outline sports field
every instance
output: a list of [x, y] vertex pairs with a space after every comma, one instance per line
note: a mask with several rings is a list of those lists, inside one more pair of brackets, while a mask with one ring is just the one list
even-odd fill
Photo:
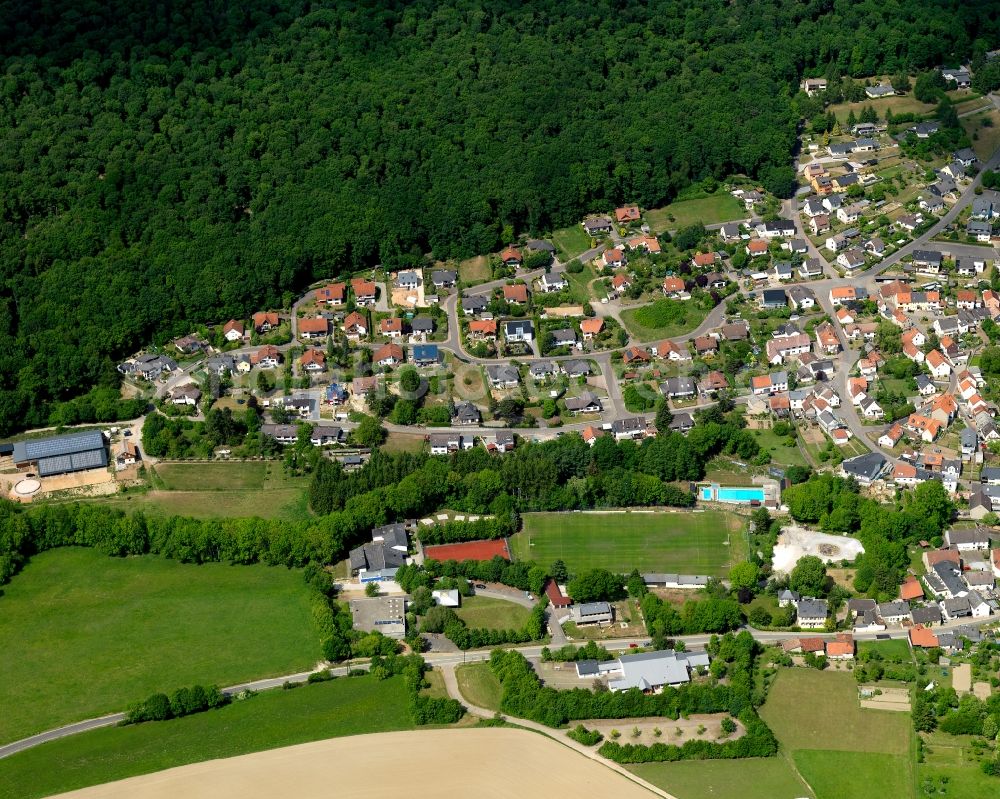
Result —
[[298, 799], [326, 799], [332, 795], [386, 799], [403, 795], [416, 799], [465, 796], [540, 799], [553, 796], [612, 797], [619, 799], [648, 799], [652, 794], [633, 780], [550, 739], [522, 730], [507, 728], [482, 728], [462, 730], [450, 729], [384, 733], [326, 740], [230, 759], [196, 765], [73, 794], [74, 799], [166, 799], [180, 796], [191, 799], [294, 797]]
[[[220, 709], [173, 720], [123, 727], [111, 727], [76, 735], [30, 749], [0, 761], [0, 796], [28, 799], [217, 758], [231, 758], [238, 755], [333, 737], [413, 728], [407, 709], [407, 693], [401, 676], [381, 681], [365, 676], [303, 686], [289, 691], [271, 690]], [[182, 790], [150, 795], [191, 799], [197, 796], [254, 796], [246, 790], [248, 785], [261, 786], [262, 774], [251, 780], [249, 768], [243, 789], [205, 793], [207, 786], [191, 785]], [[86, 793], [91, 796], [141, 796], [135, 789], [118, 787]], [[260, 796], [302, 796], [292, 791], [275, 789]], [[329, 792], [330, 760], [322, 763]], [[345, 762], [337, 763], [338, 785]]]
[[546, 566], [561, 558], [572, 572], [601, 567], [620, 572], [652, 571], [719, 576], [726, 574], [730, 565], [747, 557], [742, 517], [721, 511], [690, 512], [530, 513], [523, 515], [523, 530], [510, 539], [512, 552], [517, 559], [533, 560]]
[[228, 685], [249, 679], [291, 673], [312, 667], [320, 659], [319, 637], [311, 619], [308, 592], [300, 571], [260, 566], [190, 565], [151, 556], [114, 559], [87, 548], [64, 548], [38, 554], [3, 590], [0, 606], [0, 675], [0, 742], [7, 742], [66, 723], [120, 710], [154, 692], [168, 692], [194, 683]]

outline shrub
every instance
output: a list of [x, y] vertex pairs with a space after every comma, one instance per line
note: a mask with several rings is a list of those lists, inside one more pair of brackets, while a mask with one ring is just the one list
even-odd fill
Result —
[[603, 740], [603, 736], [598, 730], [589, 730], [579, 723], [576, 727], [567, 732], [568, 737], [586, 746], [593, 746], [599, 743]]

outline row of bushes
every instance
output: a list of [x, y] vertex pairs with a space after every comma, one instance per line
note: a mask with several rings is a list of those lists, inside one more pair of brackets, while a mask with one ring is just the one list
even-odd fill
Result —
[[430, 668], [420, 655], [401, 655], [393, 654], [386, 657], [376, 656], [371, 659], [371, 673], [381, 676], [386, 676], [398, 674], [403, 676], [409, 696], [408, 708], [413, 722], [418, 725], [455, 723], [461, 719], [465, 711], [461, 703], [454, 699], [433, 697], [421, 694], [421, 690], [424, 686], [424, 675]]
[[419, 535], [421, 542], [425, 545], [445, 544], [481, 540], [494, 540], [511, 535], [517, 531], [517, 514], [505, 514], [504, 516], [483, 518], [473, 521], [452, 521], [420, 528]]
[[215, 686], [207, 688], [200, 685], [195, 685], [189, 688], [178, 689], [170, 697], [162, 693], [155, 693], [144, 700], [129, 707], [121, 724], [126, 725], [150, 721], [161, 721], [185, 716], [224, 706], [230, 702], [230, 697], [224, 694]]
[[532, 610], [524, 626], [520, 629], [505, 629], [499, 630], [483, 628], [470, 628], [455, 614], [444, 627], [444, 635], [461, 650], [524, 643], [542, 639], [546, 633], [545, 614], [547, 603], [544, 597]]
[[719, 759], [732, 759], [774, 756], [778, 750], [778, 742], [769, 728], [753, 709], [747, 709], [738, 717], [746, 729], [746, 734], [736, 739], [720, 742], [701, 740], [690, 740], [679, 746], [658, 742], [651, 745], [631, 744], [620, 744], [614, 741], [606, 741], [598, 751], [603, 756], [616, 762], [625, 764], [684, 760]]
[[584, 646], [580, 647], [568, 644], [558, 649], [552, 650], [546, 647], [541, 650], [541, 661], [568, 662], [573, 662], [585, 660], [592, 660], [605, 661], [615, 659], [617, 654], [612, 653], [594, 641], [588, 641]]

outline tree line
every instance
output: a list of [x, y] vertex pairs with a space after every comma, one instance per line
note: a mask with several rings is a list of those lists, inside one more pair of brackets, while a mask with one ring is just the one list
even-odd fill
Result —
[[583, 214], [631, 200], [649, 208], [663, 205], [694, 181], [745, 173], [778, 195], [793, 190], [792, 154], [799, 114], [791, 98], [803, 73], [866, 76], [959, 62], [999, 37], [994, 2], [808, 2], [700, 0], [547, 0], [521, 5], [429, 0], [350, 3], [249, 0], [231, 8], [190, 0], [141, 11], [84, 0], [67, 16], [59, 4], [42, 2], [0, 13], [0, 174], [5, 190], [0, 206], [0, 434], [45, 423], [56, 404], [92, 386], [117, 387], [114, 360], [152, 341], [159, 345], [203, 322], [219, 322], [268, 307], [285, 306], [309, 282], [383, 264], [393, 268], [495, 251], [519, 232], [538, 233], [578, 222]]

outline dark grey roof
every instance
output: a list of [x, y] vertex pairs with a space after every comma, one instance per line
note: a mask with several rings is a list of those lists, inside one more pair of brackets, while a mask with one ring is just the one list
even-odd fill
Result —
[[878, 615], [883, 618], [908, 615], [910, 610], [909, 602], [902, 600], [897, 600], [889, 602], [878, 604]]
[[351, 569], [364, 569], [376, 571], [388, 568], [397, 568], [405, 564], [405, 554], [390, 547], [381, 542], [377, 543], [368, 543], [350, 551]]
[[559, 345], [575, 343], [576, 339], [576, 334], [574, 330], [570, 328], [564, 328], [551, 331], [554, 342]]
[[569, 375], [574, 376], [591, 374], [590, 364], [585, 360], [577, 359], [571, 360], [563, 361], [561, 365], [564, 372]]
[[611, 605], [607, 602], [592, 602], [590, 603], [583, 603], [577, 606], [578, 612], [581, 617], [588, 616], [611, 613]]
[[969, 615], [971, 612], [971, 606], [968, 598], [964, 596], [947, 599], [945, 599], [943, 603], [945, 611], [949, 616], [964, 615]]
[[844, 461], [841, 466], [845, 473], [871, 481], [877, 479], [887, 467], [888, 462], [884, 456], [876, 452], [870, 452]]
[[373, 543], [377, 539], [382, 539], [382, 543], [389, 547], [395, 547], [399, 546], [404, 547], [408, 547], [408, 536], [405, 524], [399, 522], [374, 528], [372, 532]]
[[872, 599], [860, 598], [856, 598], [848, 601], [847, 606], [848, 612], [856, 615], [870, 610], [874, 610], [877, 606], [876, 602]]
[[549, 242], [542, 240], [533, 239], [527, 241], [525, 246], [529, 249], [539, 251], [552, 252], [556, 251], [554, 245]]
[[781, 289], [765, 289], [763, 292], [763, 300], [764, 304], [787, 304], [787, 296], [785, 290]]
[[108, 462], [107, 451], [103, 448], [74, 453], [69, 455], [61, 455], [38, 459], [38, 471], [39, 477], [107, 466]]
[[20, 463], [54, 457], [86, 453], [93, 450], [104, 450], [105, 445], [103, 435], [99, 430], [35, 439], [13, 443], [13, 459], [15, 463]]
[[797, 615], [801, 618], [813, 619], [826, 617], [828, 613], [828, 603], [824, 600], [812, 598], [802, 598], [797, 605]]
[[447, 283], [453, 283], [457, 281], [457, 272], [450, 270], [434, 270], [432, 273], [432, 282], [436, 285], [443, 285]]
[[576, 666], [577, 672], [579, 677], [584, 677], [597, 676], [599, 673], [599, 662], [596, 660], [589, 659], [585, 660], [577, 661]]
[[931, 605], [926, 607], [912, 608], [910, 614], [914, 624], [920, 623], [925, 624], [939, 623], [943, 620], [940, 608], [936, 605]]
[[960, 573], [950, 562], [940, 562], [933, 565], [932, 573], [940, 580], [949, 593], [956, 594], [960, 594], [967, 591], [967, 586], [961, 578]]
[[434, 330], [434, 322], [432, 318], [428, 317], [417, 317], [411, 320], [410, 325], [411, 329], [416, 332], [429, 332]]
[[477, 422], [481, 421], [481, 412], [476, 406], [468, 402], [464, 402], [456, 405], [455, 410], [455, 418], [461, 422]]
[[603, 407], [598, 397], [588, 390], [576, 397], [570, 397], [566, 398], [565, 402], [567, 410], [574, 411], [578, 411], [595, 405], [599, 408]]
[[464, 297], [461, 302], [463, 311], [468, 312], [475, 313], [484, 309], [487, 307], [488, 303], [487, 299], [482, 294], [469, 297]]
[[511, 366], [503, 364], [495, 364], [486, 366], [487, 373], [489, 378], [492, 382], [518, 382], [520, 377], [517, 369]]

